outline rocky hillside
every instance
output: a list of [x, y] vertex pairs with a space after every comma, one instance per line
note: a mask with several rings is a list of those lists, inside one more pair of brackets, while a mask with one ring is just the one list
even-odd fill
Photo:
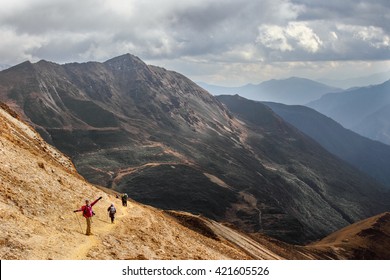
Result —
[[[105, 192], [86, 182], [76, 171], [71, 161], [57, 150], [48, 144], [29, 126], [7, 113], [8, 107], [1, 106], [7, 110], [0, 109], [0, 209], [1, 216], [0, 259], [222, 259], [281, 258], [276, 254], [268, 251], [235, 230], [228, 231], [242, 241], [240, 247], [230, 242], [211, 230], [206, 224], [211, 224], [223, 231], [227, 227], [203, 218], [184, 213], [168, 213], [130, 201], [127, 208], [121, 206], [114, 192]], [[78, 209], [86, 198], [93, 199], [100, 196], [104, 198], [93, 207], [96, 215], [93, 219], [93, 236], [84, 236], [85, 222], [80, 213], [74, 214], [73, 209]], [[107, 215], [107, 207], [113, 202], [118, 210], [116, 224], [111, 224]]]
[[27, 121], [34, 126], [45, 139], [72, 158], [77, 169], [87, 180], [121, 192], [128, 192], [135, 200], [167, 210], [186, 211], [196, 215], [201, 214], [212, 219], [229, 223], [244, 231], [252, 233], [264, 233], [294, 243], [304, 243], [321, 238], [334, 231], [361, 219], [389, 210], [387, 197], [376, 183], [333, 157], [312, 140], [292, 128], [269, 110], [248, 107], [249, 118], [243, 118], [231, 112], [217, 99], [182, 75], [158, 67], [147, 65], [138, 58], [131, 55], [125, 55], [100, 63], [93, 62], [60, 65], [43, 61], [34, 64], [27, 62], [0, 72], [0, 98], [15, 110]]
[[[237, 230], [204, 217], [177, 211], [162, 211], [130, 200], [127, 207], [122, 207], [112, 190], [96, 187], [86, 182], [76, 171], [71, 161], [57, 150], [45, 142], [31, 127], [18, 119], [16, 114], [1, 103], [0, 114], [0, 227], [2, 234], [0, 238], [0, 258], [4, 260], [19, 259], [161, 259], [321, 259], [367, 258], [380, 259], [388, 258], [388, 230], [389, 220], [388, 213], [359, 223], [332, 235], [318, 243], [304, 247], [290, 245], [260, 234], [247, 235]], [[85, 198], [93, 199], [100, 196], [104, 198], [93, 207], [96, 215], [93, 219], [93, 236], [84, 235], [85, 225], [80, 213], [74, 214], [73, 210], [79, 207]], [[114, 202], [118, 211], [115, 225], [109, 222], [106, 211], [108, 205]], [[382, 246], [374, 246], [372, 242], [364, 242], [364, 236], [373, 241], [378, 236]], [[356, 243], [351, 235], [360, 237]]]
[[349, 259], [375, 259], [390, 260], [390, 213], [387, 212], [358, 222], [332, 234], [320, 241], [307, 247], [311, 250], [318, 250], [323, 253], [327, 252], [331, 254], [336, 255], [340, 258]]

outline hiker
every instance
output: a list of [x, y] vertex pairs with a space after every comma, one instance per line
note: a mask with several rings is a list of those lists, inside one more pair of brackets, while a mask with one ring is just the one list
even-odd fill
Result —
[[116, 210], [113, 204], [111, 204], [108, 208], [107, 210], [109, 214], [109, 216], [111, 219], [111, 223], [114, 223], [115, 216], [116, 212]]
[[126, 207], [127, 207], [127, 201], [128, 197], [127, 193], [124, 193], [122, 196], [122, 205]]
[[86, 231], [86, 235], [90, 235], [92, 234], [91, 229], [92, 216], [95, 214], [92, 209], [92, 205], [93, 207], [98, 201], [102, 199], [102, 197], [100, 197], [90, 204], [88, 199], [86, 200], [85, 201], [86, 204], [81, 207], [80, 209], [76, 210], [74, 210], [74, 212], [78, 212], [82, 211], [83, 212], [83, 216], [86, 218], [87, 227]]

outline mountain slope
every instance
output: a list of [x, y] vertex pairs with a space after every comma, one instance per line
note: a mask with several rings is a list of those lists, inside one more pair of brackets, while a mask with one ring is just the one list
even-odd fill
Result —
[[[268, 129], [268, 133], [264, 133], [262, 139], [257, 137], [251, 141], [255, 141], [251, 146], [257, 154], [263, 154], [263, 157], [268, 157], [272, 159], [274, 163], [270, 168], [276, 169], [283, 178], [289, 178], [289, 180], [296, 180], [300, 182], [299, 189], [294, 188], [294, 192], [300, 191], [305, 192], [308, 199], [302, 198], [301, 203], [307, 207], [312, 204], [322, 205], [322, 212], [330, 205], [334, 209], [343, 209], [342, 204], [350, 199], [350, 195], [355, 192], [354, 188], [359, 188], [359, 192], [365, 192], [369, 193], [376, 189], [372, 184], [371, 187], [364, 186], [358, 187], [363, 179], [368, 183], [367, 178], [360, 177], [353, 168], [347, 166], [327, 153], [316, 143], [307, 138], [297, 131], [285, 124], [277, 117], [269, 113], [269, 109], [262, 104], [258, 102], [247, 100], [238, 96], [219, 96], [218, 99], [222, 101], [240, 120], [246, 121], [246, 124], [251, 127], [250, 131], [255, 131], [261, 129]], [[294, 205], [293, 209], [303, 206]], [[340, 174], [343, 174], [343, 178], [340, 182]], [[285, 197], [279, 193], [278, 198]], [[337, 185], [338, 191], [332, 188]], [[339, 166], [335, 170], [332, 167]], [[306, 193], [312, 193], [309, 197]], [[288, 155], [289, 158], [282, 158]], [[279, 136], [284, 133], [284, 137]], [[315, 198], [320, 198], [320, 202]], [[338, 202], [342, 205], [337, 206]]]
[[291, 106], [282, 104], [265, 102], [265, 104], [285, 120], [315, 140], [330, 152], [349, 163], [358, 169], [373, 177], [387, 187], [390, 188], [390, 146], [363, 137], [356, 133], [344, 128], [338, 123], [310, 108], [302, 106]]
[[[330, 235], [309, 247], [311, 249], [319, 250], [323, 252], [342, 252], [341, 255], [346, 259], [375, 259], [390, 260], [390, 213], [387, 212], [356, 223], [340, 230]], [[336, 253], [340, 256], [340, 253]]]
[[[7, 259], [168, 259], [315, 259], [344, 258], [389, 259], [389, 212], [355, 224], [329, 236], [315, 244], [303, 247], [290, 245], [260, 234], [250, 236], [206, 218], [182, 212], [172, 211], [166, 212], [129, 201], [127, 208], [120, 206], [114, 192], [107, 189], [103, 191], [86, 182], [78, 175], [69, 159], [48, 144], [26, 124], [17, 119], [17, 115], [0, 103], [0, 179], [0, 227], [2, 234], [0, 238], [0, 259]], [[72, 212], [86, 198], [94, 198], [100, 196], [104, 198], [93, 207], [96, 213], [93, 224], [94, 235], [85, 237], [83, 229], [85, 223], [79, 215]], [[111, 224], [105, 216], [107, 206], [112, 202], [116, 203], [118, 212], [115, 225]]]
[[186, 211], [229, 223], [247, 232], [260, 232], [294, 243], [304, 243], [321, 238], [334, 231], [355, 221], [387, 210], [386, 195], [373, 181], [336, 159], [304, 135], [293, 129], [271, 111], [249, 107], [246, 113], [255, 112], [254, 119], [236, 118], [222, 103], [182, 75], [158, 67], [147, 65], [138, 58], [130, 55], [125, 55], [100, 63], [93, 62], [60, 65], [43, 61], [34, 64], [27, 62], [0, 72], [0, 97], [16, 110], [37, 129], [44, 138], [71, 157], [78, 171], [90, 181], [121, 192], [127, 192], [135, 200], [167, 210]]
[[308, 103], [308, 106], [337, 121], [345, 127], [372, 139], [381, 141], [386, 144], [390, 144], [390, 138], [389, 123], [386, 114], [390, 101], [390, 80], [381, 84], [362, 88], [357, 88], [337, 93], [328, 94], [315, 101]]
[[352, 129], [358, 133], [362, 135], [390, 145], [390, 104], [386, 104], [381, 108], [364, 119], [357, 125], [355, 125]]
[[253, 85], [251, 84], [240, 87], [221, 87], [200, 83], [200, 85], [215, 95], [230, 94], [237, 94], [251, 100], [260, 101], [267, 101], [278, 102], [286, 104], [302, 105], [319, 98], [324, 94], [331, 92], [338, 92], [340, 89], [328, 86], [324, 84], [307, 79], [294, 77], [282, 80], [271, 80], [263, 82], [257, 85]]
[[[44, 142], [42, 138], [27, 125], [7, 113], [4, 109], [9, 109], [3, 106], [0, 110], [0, 179], [0, 208], [1, 216], [0, 259], [233, 259], [247, 259], [254, 255], [258, 258], [281, 258], [275, 254], [270, 255], [267, 248], [259, 248], [250, 255], [235, 245], [216, 234], [210, 238], [202, 232], [201, 221], [192, 229], [188, 228], [170, 214], [130, 201], [127, 208], [119, 206], [119, 200], [115, 198], [115, 193], [108, 194], [86, 182], [75, 170], [71, 161], [54, 148]], [[95, 215], [92, 227], [93, 236], [84, 236], [85, 222], [79, 213], [75, 214], [73, 210], [79, 208], [85, 198], [96, 198], [100, 196], [104, 198], [94, 206]], [[112, 226], [107, 216], [107, 208], [112, 201], [118, 209], [116, 223]], [[246, 238], [236, 231], [234, 236], [240, 236], [243, 240], [241, 246], [245, 247]], [[197, 217], [183, 213], [179, 215], [188, 215], [195, 222]], [[212, 222], [204, 218], [204, 223]], [[222, 224], [219, 228], [225, 228]]]

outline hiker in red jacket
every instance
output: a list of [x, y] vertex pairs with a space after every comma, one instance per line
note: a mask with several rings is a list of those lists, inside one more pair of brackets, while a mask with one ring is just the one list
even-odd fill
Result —
[[83, 205], [80, 209], [76, 210], [74, 210], [74, 212], [78, 212], [82, 211], [83, 213], [83, 215], [86, 219], [87, 227], [86, 231], [86, 235], [91, 235], [91, 225], [92, 217], [94, 214], [93, 209], [92, 211], [92, 206], [93, 206], [103, 197], [100, 197], [90, 204], [88, 199], [85, 201], [86, 205]]

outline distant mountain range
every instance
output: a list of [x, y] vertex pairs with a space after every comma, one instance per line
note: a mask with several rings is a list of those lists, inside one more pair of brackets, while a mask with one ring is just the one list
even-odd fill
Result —
[[327, 93], [340, 91], [342, 89], [328, 86], [324, 84], [307, 79], [301, 78], [293, 77], [288, 79], [278, 80], [269, 80], [256, 85], [250, 84], [239, 87], [223, 87], [202, 83], [198, 83], [204, 88], [214, 95], [223, 95], [228, 94], [232, 95], [237, 94], [248, 99], [258, 101], [266, 101], [275, 102], [292, 105], [302, 105], [315, 100]]
[[323, 96], [319, 99], [306, 105], [330, 117], [346, 127], [362, 135], [389, 145], [390, 143], [390, 79], [388, 81], [378, 85], [352, 89], [336, 93], [330, 93]]
[[330, 152], [349, 163], [360, 170], [371, 176], [383, 184], [390, 189], [390, 146], [377, 141], [371, 140], [343, 127], [335, 121], [310, 108], [302, 106], [294, 106], [267, 102], [263, 102], [285, 120], [315, 140]]
[[319, 79], [318, 81], [320, 82], [334, 87], [346, 89], [350, 88], [359, 87], [365, 87], [370, 85], [374, 85], [383, 83], [388, 80], [389, 80], [390, 76], [390, 71], [385, 72], [377, 73], [371, 75], [354, 78], [346, 79], [342, 79], [338, 80], [334, 79]]
[[127, 54], [109, 60], [103, 63], [92, 62], [61, 65], [46, 61], [34, 63], [25, 62], [0, 72], [0, 99], [19, 113], [21, 117], [35, 127], [44, 138], [72, 158], [78, 171], [90, 181], [121, 192], [128, 192], [130, 197], [136, 200], [162, 209], [186, 211], [231, 224], [243, 231], [255, 233], [264, 233], [292, 243], [304, 243], [321, 238], [334, 231], [364, 218], [389, 210], [389, 194], [379, 183], [328, 152], [316, 142], [286, 122], [265, 105], [236, 96], [214, 97], [181, 74], [146, 64], [137, 57]]

